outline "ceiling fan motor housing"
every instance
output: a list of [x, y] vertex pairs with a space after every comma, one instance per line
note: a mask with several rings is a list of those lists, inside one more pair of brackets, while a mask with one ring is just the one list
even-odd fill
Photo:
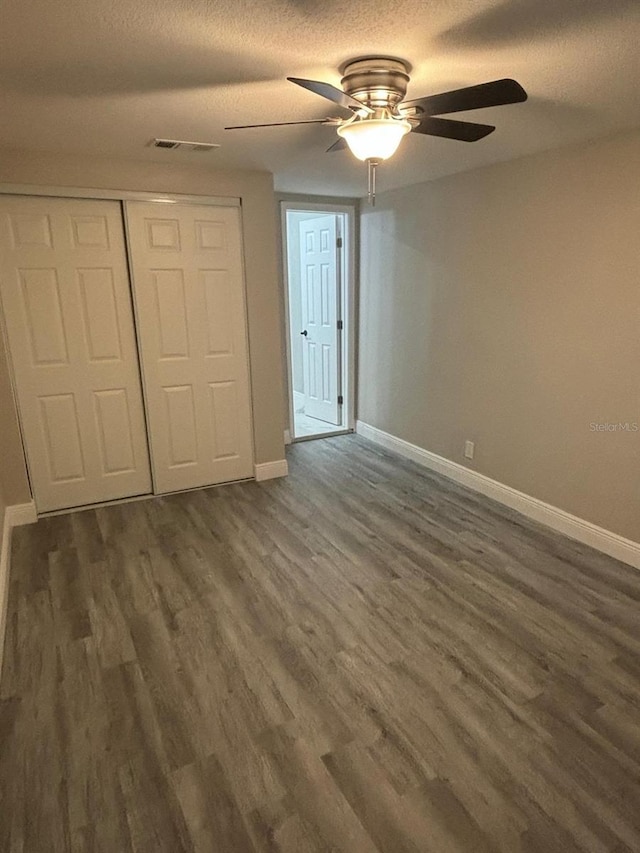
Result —
[[409, 67], [405, 62], [396, 59], [380, 57], [376, 57], [350, 61], [344, 68], [341, 84], [344, 91], [352, 97], [365, 104], [376, 109], [382, 109], [386, 108], [393, 111], [398, 104], [404, 99], [410, 78], [408, 73]]

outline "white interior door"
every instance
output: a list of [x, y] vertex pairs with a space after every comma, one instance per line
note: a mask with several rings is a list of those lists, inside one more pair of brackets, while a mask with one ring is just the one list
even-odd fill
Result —
[[148, 493], [152, 490], [121, 213], [119, 202], [7, 196], [0, 198], [0, 290], [35, 503], [40, 512]]
[[338, 329], [339, 281], [337, 262], [337, 239], [336, 216], [323, 215], [316, 218], [302, 221], [299, 225], [301, 272], [303, 329], [303, 357], [305, 384], [305, 414], [336, 425], [342, 423], [338, 398], [339, 392], [340, 366]]
[[253, 477], [253, 457], [247, 334], [239, 208], [198, 205], [127, 202], [126, 211], [151, 448], [152, 465], [156, 492], [165, 492]]

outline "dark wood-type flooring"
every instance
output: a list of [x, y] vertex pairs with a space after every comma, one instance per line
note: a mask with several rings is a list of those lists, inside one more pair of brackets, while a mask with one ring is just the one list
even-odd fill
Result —
[[54, 517], [15, 531], [5, 660], [0, 691], [0, 850], [15, 853], [73, 851], [242, 853], [246, 851], [432, 853], [555, 853], [640, 851], [640, 573], [542, 528], [354, 436], [298, 444], [290, 450], [290, 478], [261, 484], [247, 483]]

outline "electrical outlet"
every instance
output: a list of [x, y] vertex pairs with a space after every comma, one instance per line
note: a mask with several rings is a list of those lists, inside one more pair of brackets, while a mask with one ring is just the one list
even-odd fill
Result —
[[464, 454], [465, 458], [472, 459], [474, 458], [474, 454], [475, 446], [474, 442], [466, 439], [464, 447]]

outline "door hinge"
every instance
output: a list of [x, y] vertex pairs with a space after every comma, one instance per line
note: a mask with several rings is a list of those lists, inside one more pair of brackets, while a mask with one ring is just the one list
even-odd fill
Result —
[[343, 405], [343, 397], [344, 396], [340, 395], [338, 397], [338, 405]]
[[343, 329], [343, 322], [342, 320], [338, 320], [337, 323], [337, 330], [342, 331]]
[[337, 237], [336, 240], [336, 245], [339, 249], [343, 247], [343, 238], [341, 237]]

